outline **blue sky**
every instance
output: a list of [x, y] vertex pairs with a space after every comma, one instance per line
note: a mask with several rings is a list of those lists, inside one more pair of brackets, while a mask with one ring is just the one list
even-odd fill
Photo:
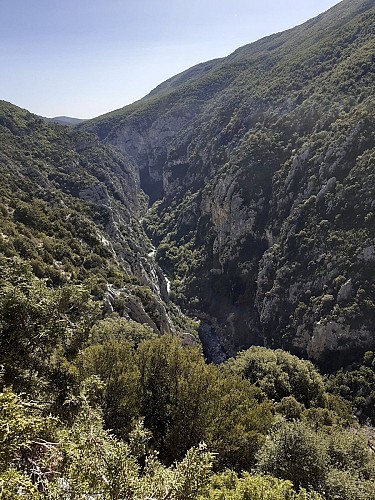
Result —
[[3, 69], [3, 76], [0, 81], [0, 98], [45, 116], [65, 115], [83, 118], [90, 118], [121, 107], [142, 97], [164, 80], [199, 62], [228, 55], [238, 47], [267, 35], [295, 26], [337, 4], [338, 0], [85, 0], [0, 0], [0, 14], [2, 22], [0, 37], [0, 64]]

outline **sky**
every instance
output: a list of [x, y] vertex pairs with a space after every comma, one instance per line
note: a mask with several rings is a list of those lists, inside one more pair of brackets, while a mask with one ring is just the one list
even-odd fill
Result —
[[51, 117], [64, 115], [81, 118], [91, 118], [124, 106], [141, 98], [161, 82], [198, 63], [227, 55], [239, 47], [263, 37], [298, 25], [337, 4], [339, 0], [0, 0], [0, 16], [2, 23], [0, 34], [0, 65], [3, 69], [3, 76], [0, 80], [0, 98], [43, 116]]

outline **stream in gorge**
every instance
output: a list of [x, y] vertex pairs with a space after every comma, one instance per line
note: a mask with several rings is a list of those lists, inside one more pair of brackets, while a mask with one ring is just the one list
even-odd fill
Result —
[[[221, 344], [214, 327], [208, 323], [200, 319], [200, 325], [198, 331], [203, 350], [203, 353], [206, 359], [209, 363], [220, 364], [226, 361], [229, 357]], [[161, 269], [166, 285], [167, 293], [169, 294], [171, 290], [171, 281], [162, 268], [157, 264], [155, 259], [156, 255], [156, 247], [152, 246], [151, 250], [147, 255], [154, 260], [156, 265]]]

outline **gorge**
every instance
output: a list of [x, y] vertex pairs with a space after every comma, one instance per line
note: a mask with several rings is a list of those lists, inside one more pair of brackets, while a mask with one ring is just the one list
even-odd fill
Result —
[[151, 209], [143, 227], [158, 248], [157, 260], [172, 279], [172, 295], [185, 310], [213, 323], [227, 352], [232, 354], [253, 344], [280, 347], [312, 360], [324, 369], [344, 366], [374, 347], [372, 303], [374, 298], [373, 265], [374, 227], [372, 221], [374, 135], [373, 131], [374, 11], [372, 1], [342, 2], [317, 18], [287, 32], [276, 34], [239, 49], [228, 57], [199, 65], [163, 83], [141, 101], [83, 124], [81, 128], [97, 134], [100, 140], [117, 148], [134, 164], [142, 188], [148, 196]]
[[42, 118], [3, 100], [0, 106], [0, 498], [171, 500], [375, 500], [375, 229], [375, 0], [344, 0], [326, 12], [300, 26], [244, 46], [226, 57], [202, 63], [167, 80], [138, 102], [87, 121], [68, 117]]

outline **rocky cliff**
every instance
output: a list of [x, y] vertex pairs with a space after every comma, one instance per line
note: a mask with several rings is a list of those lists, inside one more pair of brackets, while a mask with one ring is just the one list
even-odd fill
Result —
[[173, 78], [137, 103], [84, 124], [82, 128], [95, 132], [101, 140], [118, 148], [130, 158], [137, 168], [141, 185], [149, 197], [152, 206], [146, 219], [146, 229], [158, 247], [157, 258], [172, 280], [172, 295], [185, 309], [214, 324], [227, 351], [231, 353], [255, 343], [284, 348], [313, 360], [327, 370], [347, 364], [375, 345], [374, 220], [374, 136], [375, 6], [370, 0], [345, 0], [327, 12], [297, 28], [271, 36], [239, 49], [230, 56], [201, 65]]

